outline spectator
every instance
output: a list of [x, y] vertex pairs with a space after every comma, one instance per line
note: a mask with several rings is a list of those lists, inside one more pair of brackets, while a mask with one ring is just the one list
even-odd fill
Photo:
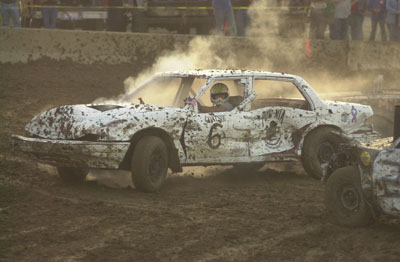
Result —
[[278, 35], [282, 37], [293, 38], [300, 38], [304, 37], [305, 29], [305, 24], [308, 20], [307, 13], [305, 6], [309, 5], [309, 0], [276, 0], [276, 8], [279, 9], [277, 23], [278, 21]]
[[124, 32], [126, 31], [124, 17], [123, 0], [108, 0], [107, 2], [108, 6], [107, 13], [108, 17], [107, 22], [107, 31]]
[[17, 0], [0, 0], [1, 2], [2, 23], [2, 25], [8, 27], [9, 25], [10, 17], [12, 20], [13, 26], [17, 28], [21, 26], [20, 23], [19, 9]]
[[225, 20], [226, 22], [228, 27], [228, 31], [230, 36], [235, 36], [237, 33], [235, 20], [231, 2], [231, 0], [213, 0], [214, 13], [216, 21], [216, 33], [217, 35], [221, 35], [224, 30]]
[[330, 39], [334, 39], [334, 28], [335, 20], [334, 16], [335, 12], [335, 2], [334, 4], [333, 0], [327, 0], [327, 7], [326, 12], [327, 16], [327, 20], [329, 27], [329, 33]]
[[57, 6], [57, 0], [41, 0], [41, 5], [43, 5], [42, 10], [42, 15], [43, 19], [44, 27], [48, 29], [55, 29], [56, 27], [57, 11], [58, 13]]
[[390, 39], [390, 41], [400, 41], [400, 21], [399, 17], [400, 13], [400, 0], [387, 0], [386, 3], [387, 16], [387, 20], [386, 20], [389, 27]]
[[350, 15], [351, 9], [351, 0], [334, 0], [335, 4], [334, 22], [333, 39], [336, 40], [343, 40], [347, 37], [348, 19]]
[[237, 31], [237, 35], [240, 36], [246, 36], [247, 34], [247, 29], [250, 25], [250, 18], [248, 14], [248, 9], [252, 1], [253, 0], [234, 0], [234, 6], [239, 7], [239, 8], [236, 13]]
[[21, 26], [24, 27], [30, 27], [30, 22], [32, 18], [32, 9], [31, 5], [33, 5], [33, 1], [31, 0], [21, 0], [20, 3], [20, 8], [21, 22]]
[[367, 9], [368, 1], [369, 0], [352, 0], [351, 5], [351, 13], [349, 19], [349, 23], [351, 31], [351, 39], [354, 40], [362, 40], [363, 38], [363, 32], [362, 28], [364, 19], [364, 15]]
[[326, 28], [328, 23], [327, 8], [327, 1], [325, 0], [311, 0], [310, 9], [310, 33], [309, 38], [312, 39], [324, 39], [324, 36]]
[[383, 41], [387, 41], [386, 31], [385, 24], [385, 19], [386, 7], [385, 0], [370, 0], [368, 7], [368, 9], [371, 13], [371, 31], [369, 39], [370, 41], [374, 41], [375, 39], [376, 34], [377, 24], [379, 24], [382, 40]]

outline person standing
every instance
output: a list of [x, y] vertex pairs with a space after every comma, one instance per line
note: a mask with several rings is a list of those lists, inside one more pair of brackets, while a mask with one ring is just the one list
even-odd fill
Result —
[[13, 27], [17, 28], [21, 27], [20, 20], [19, 9], [17, 0], [1, 0], [1, 4], [2, 22], [3, 26], [8, 27], [9, 25], [10, 18], [12, 19]]
[[390, 41], [400, 41], [400, 21], [399, 17], [400, 13], [400, 0], [387, 0], [386, 2], [387, 18], [386, 20], [389, 27], [390, 39]]
[[348, 19], [350, 15], [351, 11], [351, 0], [334, 0], [335, 4], [335, 8], [334, 19], [335, 19], [334, 26], [334, 32], [333, 39], [336, 40], [343, 40], [347, 37]]
[[309, 38], [312, 39], [324, 39], [324, 36], [326, 28], [328, 23], [327, 8], [327, 1], [325, 0], [311, 0], [310, 9], [310, 33]]
[[248, 9], [250, 5], [252, 0], [234, 0], [232, 4], [238, 8], [239, 8], [236, 13], [236, 19], [237, 25], [236, 23], [237, 29], [237, 35], [240, 36], [246, 36], [247, 34], [247, 30], [250, 25], [250, 17], [248, 13]]
[[43, 5], [42, 10], [43, 23], [45, 28], [50, 29], [55, 29], [56, 27], [56, 22], [58, 10], [57, 9], [57, 4], [58, 4], [57, 0], [41, 0], [41, 5]]
[[335, 3], [332, 1], [334, 0], [327, 0], [327, 7], [326, 9], [327, 21], [329, 29], [329, 36], [331, 40], [334, 39], [334, 28], [335, 20], [334, 16], [335, 12]]
[[213, 0], [214, 15], [216, 20], [216, 34], [221, 36], [224, 28], [225, 22], [226, 21], [228, 27], [228, 31], [230, 36], [236, 36], [237, 32], [235, 20], [232, 5], [231, 0]]
[[351, 13], [349, 17], [349, 23], [351, 31], [351, 39], [354, 40], [362, 40], [363, 38], [363, 33], [362, 26], [363, 28], [364, 15], [367, 9], [368, 1], [369, 0], [352, 0], [351, 5]]
[[386, 6], [385, 0], [370, 0], [368, 7], [368, 9], [371, 13], [371, 31], [369, 39], [370, 41], [374, 41], [375, 40], [377, 25], [379, 24], [382, 40], [383, 41], [387, 41], [385, 22]]

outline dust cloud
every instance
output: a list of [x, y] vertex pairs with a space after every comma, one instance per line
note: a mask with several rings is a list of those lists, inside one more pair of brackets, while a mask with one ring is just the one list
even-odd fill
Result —
[[[245, 69], [298, 74], [311, 84], [316, 91], [325, 93], [349, 91], [364, 91], [370, 88], [374, 76], [337, 74], [337, 70], [333, 72], [326, 69], [322, 69], [317, 65], [311, 65], [307, 56], [306, 46], [307, 29], [304, 33], [303, 38], [283, 38], [278, 36], [278, 28], [280, 21], [279, 13], [267, 8], [264, 1], [254, 1], [249, 8], [248, 13], [252, 19], [250, 28], [248, 30], [248, 37], [237, 38], [214, 36], [198, 36], [192, 39], [187, 46], [183, 44], [176, 44], [173, 51], [168, 52], [156, 59], [153, 65], [143, 71], [136, 77], [128, 77], [124, 82], [125, 93], [118, 98], [125, 96], [150, 77], [159, 72], [196, 69]], [[169, 96], [165, 88], [160, 87], [152, 95], [152, 101], [162, 101]], [[130, 102], [138, 102], [136, 98]]]

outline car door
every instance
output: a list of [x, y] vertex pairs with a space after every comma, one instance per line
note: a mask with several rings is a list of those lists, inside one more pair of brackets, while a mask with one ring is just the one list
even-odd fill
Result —
[[[301, 140], [301, 131], [316, 120], [316, 115], [310, 104], [293, 83], [289, 82], [284, 84], [289, 86], [290, 93], [284, 88], [278, 85], [269, 83], [266, 85], [263, 83], [257, 87], [257, 81], [255, 81], [254, 90], [257, 95], [256, 99], [253, 101], [251, 113], [254, 120], [253, 127], [254, 125], [253, 138], [249, 144], [251, 157], [260, 156], [266, 156], [277, 153], [284, 153], [290, 155], [295, 155], [296, 150]], [[278, 86], [278, 95], [274, 94], [274, 86]], [[276, 81], [264, 80], [270, 82], [283, 82], [281, 81]], [[267, 88], [267, 93], [261, 88]]]
[[[184, 129], [184, 141], [187, 163], [232, 163], [243, 157], [249, 157], [249, 141], [252, 127], [250, 124], [249, 113], [245, 112], [246, 106], [244, 105], [250, 103], [251, 97], [248, 97], [231, 111], [227, 112], [199, 113], [194, 111], [189, 114]], [[250, 81], [243, 81], [244, 86], [240, 92], [243, 95], [247, 95], [247, 88]], [[207, 100], [200, 100], [203, 106]], [[207, 93], [203, 94], [208, 97]], [[239, 106], [241, 110], [238, 110]]]

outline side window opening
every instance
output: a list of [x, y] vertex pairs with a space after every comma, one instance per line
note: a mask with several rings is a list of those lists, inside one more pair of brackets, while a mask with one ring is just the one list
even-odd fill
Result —
[[[240, 84], [239, 80], [218, 80], [213, 83], [199, 99], [198, 102], [199, 102], [201, 106], [199, 108], [199, 113], [205, 113], [210, 111], [201, 110], [201, 107], [206, 107], [211, 108], [216, 106], [211, 102], [210, 96], [211, 98], [211, 90], [214, 85], [221, 83], [227, 86], [229, 90], [229, 95], [226, 102], [228, 102], [232, 107], [233, 108], [237, 107], [244, 99], [244, 94], [245, 86], [242, 84]], [[226, 110], [229, 111], [231, 110]]]
[[251, 106], [251, 110], [254, 110], [265, 107], [272, 107], [277, 106], [288, 107], [306, 110], [311, 110], [309, 103], [302, 94], [297, 88], [294, 83], [285, 81], [270, 80], [262, 79], [255, 79], [253, 89], [257, 95]]

